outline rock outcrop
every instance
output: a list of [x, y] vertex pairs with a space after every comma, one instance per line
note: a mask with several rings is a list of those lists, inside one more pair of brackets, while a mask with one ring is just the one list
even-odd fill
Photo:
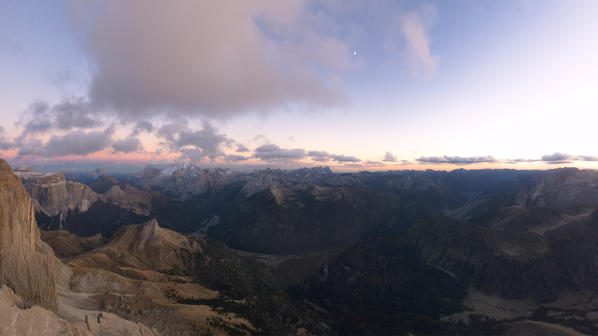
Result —
[[56, 294], [55, 281], [59, 264], [51, 248], [40, 240], [40, 234], [35, 219], [34, 207], [28, 194], [18, 177], [14, 175], [11, 168], [5, 161], [0, 159], [0, 283], [8, 286], [24, 299], [25, 305], [39, 305], [43, 307], [52, 308], [56, 307]]
[[167, 229], [161, 228], [156, 220], [154, 219], [142, 224], [125, 226], [118, 230], [105, 246], [97, 250], [95, 254], [104, 254], [113, 258], [121, 264], [142, 269], [148, 269], [179, 273], [188, 273], [193, 253], [199, 251], [200, 247], [183, 235]]
[[68, 321], [60, 317], [55, 313], [37, 306], [25, 310], [22, 299], [14, 293], [10, 288], [3, 286], [0, 290], [0, 335], [4, 336], [23, 335], [35, 336], [52, 335], [67, 335], [90, 336], [112, 335], [135, 336], [147, 336], [158, 335], [155, 331], [147, 327], [142, 324], [122, 319], [115, 315], [107, 313], [101, 313], [101, 317], [98, 319], [99, 312], [91, 312], [86, 321]]
[[60, 216], [60, 222], [64, 220], [70, 211], [86, 212], [91, 205], [98, 200], [99, 196], [85, 184], [71, 181], [67, 181], [62, 173], [52, 173], [48, 174], [35, 171], [29, 168], [21, 168], [14, 171], [18, 176], [22, 178], [24, 187], [27, 191], [33, 200], [37, 211], [42, 212], [49, 217]]

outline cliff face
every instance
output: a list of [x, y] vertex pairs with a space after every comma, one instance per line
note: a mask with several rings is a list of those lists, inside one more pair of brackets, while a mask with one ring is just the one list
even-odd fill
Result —
[[38, 305], [49, 308], [56, 308], [56, 294], [55, 281], [58, 271], [59, 263], [50, 247], [40, 240], [40, 234], [34, 217], [34, 207], [29, 195], [21, 183], [20, 179], [14, 175], [11, 168], [5, 161], [0, 159], [0, 285], [4, 284], [13, 289], [16, 294], [21, 296], [27, 305]]
[[65, 219], [69, 211], [76, 210], [80, 212], [84, 212], [88, 210], [91, 205], [98, 200], [99, 196], [90, 188], [84, 184], [79, 183], [66, 180], [63, 174], [59, 173], [49, 174], [45, 174], [28, 170], [19, 169], [15, 173], [23, 179], [23, 184], [33, 200], [37, 210], [42, 212], [51, 217], [59, 215], [61, 222]]

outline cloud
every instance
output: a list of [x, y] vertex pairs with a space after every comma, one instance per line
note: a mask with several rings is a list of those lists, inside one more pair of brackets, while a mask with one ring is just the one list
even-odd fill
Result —
[[40, 101], [36, 101], [29, 105], [28, 109], [23, 113], [26, 117], [24, 118], [30, 118], [26, 121], [20, 121], [19, 123], [24, 123], [24, 128], [22, 133], [25, 135], [34, 135], [48, 131], [52, 128], [52, 122], [49, 116], [48, 117], [50, 107], [46, 102]]
[[202, 150], [200, 149], [189, 148], [185, 148], [181, 150], [180, 151], [181, 155], [180, 158], [187, 159], [191, 161], [199, 161], [203, 160], [206, 156]]
[[307, 154], [307, 156], [311, 157], [311, 159], [315, 161], [322, 162], [330, 161], [331, 159], [330, 154], [324, 151], [309, 151]]
[[153, 124], [150, 122], [145, 120], [141, 120], [136, 123], [136, 124], [131, 134], [132, 136], [136, 136], [140, 134], [142, 132], [152, 132], [154, 128]]
[[582, 161], [589, 161], [594, 162], [598, 161], [598, 157], [596, 156], [592, 156], [580, 155], [582, 156], [578, 156], [578, 159]]
[[[190, 148], [185, 148], [181, 150], [182, 158], [186, 158], [192, 161], [200, 161], [206, 158], [206, 155], [204, 151], [200, 149]], [[236, 162], [244, 161], [250, 158], [240, 155], [226, 155], [222, 153], [218, 156], [220, 156], [226, 161], [235, 163]]]
[[37, 151], [42, 145], [42, 141], [39, 139], [32, 139], [34, 140], [27, 141], [19, 144], [18, 148], [17, 157], [21, 157], [25, 156], [34, 155]]
[[31, 104], [26, 110], [22, 119], [19, 123], [24, 124], [23, 129], [18, 141], [19, 142], [28, 137], [32, 137], [41, 134], [54, 130], [67, 131], [74, 129], [74, 128], [85, 129], [93, 128], [102, 125], [101, 121], [94, 118], [90, 109], [86, 102], [81, 98], [66, 99], [55, 105], [51, 106], [47, 103], [42, 101], [37, 101]]
[[223, 144], [232, 142], [225, 135], [217, 133], [216, 129], [208, 122], [204, 122], [201, 130], [190, 131], [186, 130], [179, 132], [177, 138], [172, 141], [171, 146], [175, 149], [180, 149], [187, 146], [191, 146], [196, 149], [200, 149], [204, 155], [213, 159], [214, 158], [223, 154], [221, 147]]
[[109, 128], [104, 131], [84, 132], [79, 130], [69, 132], [62, 136], [52, 136], [48, 142], [35, 154], [47, 157], [52, 157], [72, 155], [79, 155], [83, 156], [103, 150], [109, 146], [111, 142], [112, 129]]
[[93, 118], [86, 102], [81, 97], [76, 99], [64, 100], [60, 103], [52, 107], [52, 111], [54, 114], [56, 128], [62, 130], [70, 130], [74, 128], [92, 128], [100, 125], [101, 123]]
[[5, 150], [10, 149], [15, 147], [15, 143], [7, 139], [4, 133], [4, 129], [1, 125], [0, 127], [0, 150]]
[[312, 160], [320, 162], [332, 161], [341, 162], [360, 162], [361, 160], [354, 156], [353, 156], [330, 154], [324, 151], [309, 151], [307, 154]]
[[171, 152], [181, 152], [184, 156], [194, 160], [199, 160], [207, 157], [211, 159], [225, 155], [222, 148], [225, 145], [229, 146], [235, 142], [225, 135], [218, 132], [209, 121], [203, 121], [203, 128], [199, 130], [192, 130], [188, 125], [186, 120], [180, 120], [172, 122], [166, 123], [159, 128], [156, 134], [165, 140], [164, 144], [168, 146]]
[[386, 162], [397, 162], [397, 156], [392, 154], [393, 153], [387, 152], [386, 151], [383, 161]]
[[555, 153], [547, 155], [542, 155], [541, 160], [546, 162], [565, 161], [571, 161], [575, 159], [575, 156], [573, 156], [568, 154], [555, 152]]
[[548, 155], [543, 155], [540, 160], [550, 164], [557, 164], [572, 163], [575, 161], [598, 161], [598, 157], [594, 156], [582, 155], [578, 155], [578, 156], [565, 153], [556, 152]]
[[354, 156], [338, 155], [331, 155], [332, 160], [339, 162], [359, 162], [362, 161], [358, 158]]
[[225, 158], [227, 161], [236, 162], [248, 160], [250, 158], [240, 155], [227, 155]]
[[429, 30], [437, 15], [435, 5], [421, 5], [417, 10], [409, 12], [400, 16], [399, 21], [400, 31], [405, 41], [406, 49], [406, 54], [410, 67], [411, 72], [416, 75], [431, 75], [435, 73], [437, 68], [437, 57], [432, 54], [428, 34]]
[[509, 160], [509, 162], [521, 163], [525, 163], [541, 161], [537, 159], [526, 159], [518, 158], [520, 159]]
[[344, 163], [343, 167], [354, 168], [361, 168], [365, 167], [361, 164], [349, 163], [345, 164]]
[[421, 157], [415, 160], [421, 163], [442, 164], [463, 164], [486, 163], [494, 163], [499, 161], [492, 156], [476, 156], [470, 157], [448, 156], [436, 156], [434, 157]]
[[266, 161], [282, 161], [295, 160], [302, 159], [306, 157], [306, 151], [303, 149], [285, 149], [281, 148], [276, 145], [272, 144], [267, 144], [259, 147], [254, 150], [254, 157]]
[[[435, 72], [437, 60], [431, 51], [429, 33], [436, 16], [434, 5], [424, 5], [406, 13], [394, 0], [373, 4], [356, 1], [270, 0], [242, 1], [224, 0], [213, 3], [202, 1], [182, 0], [168, 5], [158, 0], [95, 0], [85, 1], [67, 0], [68, 16], [74, 36], [90, 62], [89, 86], [83, 97], [66, 99], [55, 105], [42, 102], [34, 106], [23, 121], [24, 131], [18, 142], [32, 146], [34, 137], [69, 133], [73, 130], [89, 131], [103, 126], [108, 114], [129, 127], [129, 138], [119, 140], [112, 144], [115, 151], [126, 151], [135, 147], [134, 139], [144, 132], [152, 132], [160, 138], [163, 149], [199, 157], [224, 157], [223, 145], [239, 153], [248, 153], [249, 149], [208, 126], [201, 130], [190, 129], [186, 121], [227, 118], [241, 113], [300, 107], [321, 107], [336, 106], [348, 102], [343, 87], [343, 73], [361, 64], [361, 56], [353, 56], [353, 50], [360, 44], [377, 49], [390, 30], [401, 43], [409, 63], [417, 74]], [[313, 161], [361, 162], [356, 156], [331, 154], [312, 156]], [[280, 149], [278, 155], [300, 156], [302, 149]], [[72, 74], [64, 73], [57, 77], [68, 81]], [[253, 148], [268, 141], [247, 143]], [[383, 54], [371, 49], [369, 55]], [[355, 15], [367, 12], [368, 18]], [[258, 155], [275, 157], [276, 153]], [[388, 55], [396, 61], [399, 57]], [[377, 23], [373, 30], [370, 23]]]
[[190, 130], [187, 125], [187, 121], [183, 120], [177, 120], [177, 121], [166, 123], [159, 128], [157, 132], [157, 136], [164, 138], [169, 141], [174, 141], [177, 134], [182, 131], [188, 131]]
[[133, 137], [130, 137], [116, 141], [112, 144], [112, 147], [115, 153], [116, 152], [127, 153], [140, 151], [142, 147], [141, 141], [137, 138]]
[[299, 104], [322, 106], [338, 105], [346, 101], [346, 95], [330, 80], [341, 70], [329, 64], [351, 64], [350, 48], [341, 38], [316, 31], [303, 23], [323, 14], [306, 5], [304, 0], [279, 1], [275, 0], [241, 1], [225, 0], [214, 2], [183, 0], [168, 4], [159, 0], [135, 0], [123, 2], [118, 0], [95, 0], [82, 2], [71, 0], [69, 16], [72, 20], [72, 29], [78, 33], [78, 40], [94, 65], [89, 92], [90, 102], [97, 108], [117, 110], [126, 118], [137, 119], [166, 112], [171, 115], [200, 116], [212, 118], [222, 118], [247, 111], [264, 110]]
[[236, 152], [240, 152], [238, 153], [244, 152], [248, 152], [250, 151], [248, 147], [242, 144], [237, 144], [237, 147]]

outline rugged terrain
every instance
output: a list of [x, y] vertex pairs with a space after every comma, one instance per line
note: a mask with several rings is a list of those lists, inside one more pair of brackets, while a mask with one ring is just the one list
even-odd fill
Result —
[[[197, 204], [204, 217], [218, 216], [204, 232], [236, 248], [256, 252], [253, 256], [271, 266], [275, 277], [291, 287], [294, 296], [314, 303], [322, 310], [324, 318], [342, 333], [374, 331], [381, 333], [401, 333], [412, 329], [424, 334], [457, 333], [525, 334], [535, 330], [539, 333], [597, 333], [598, 329], [593, 313], [597, 308], [591, 299], [598, 289], [597, 256], [598, 195], [597, 172], [572, 169], [541, 171], [493, 170], [439, 172], [435, 171], [407, 171], [347, 174], [337, 174], [321, 168], [291, 171], [265, 170], [249, 173], [229, 173], [236, 181], [199, 190], [182, 204]], [[564, 303], [573, 293], [589, 298], [587, 303], [574, 308]], [[227, 200], [228, 204], [220, 208], [209, 204], [215, 199]], [[192, 169], [178, 170], [179, 177]], [[543, 323], [521, 322], [529, 319]], [[293, 281], [293, 275], [305, 280]]]
[[[346, 335], [369, 334], [468, 335], [571, 335], [598, 334], [598, 172], [574, 169], [539, 171], [496, 170], [410, 171], [335, 173], [324, 167], [294, 170], [267, 169], [247, 172], [236, 172], [224, 169], [205, 169], [189, 164], [151, 168], [138, 175], [114, 177], [99, 175], [83, 186], [98, 197], [86, 211], [70, 210], [60, 226], [44, 226], [42, 236], [66, 265], [57, 273], [57, 314], [81, 321], [81, 311], [104, 311], [150, 327], [164, 334], [315, 334]], [[41, 181], [28, 178], [36, 187], [29, 190], [40, 190]], [[45, 212], [36, 207], [38, 217], [44, 220]]]
[[[69, 272], [69, 268], [63, 265], [55, 256], [51, 248], [41, 241], [34, 214], [34, 205], [20, 180], [4, 160], [0, 160], [0, 236], [0, 322], [0, 335], [51, 335], [60, 334], [83, 335], [113, 334], [128, 335], [155, 335], [156, 333], [143, 325], [128, 321], [111, 314], [104, 315], [103, 319], [97, 318], [98, 323], [93, 323], [100, 311], [82, 311], [64, 300], [70, 291], [69, 287], [65, 287], [64, 274]], [[65, 311], [77, 312], [80, 318], [74, 318], [63, 313]]]
[[151, 205], [155, 198], [162, 198], [158, 194], [140, 190], [127, 183], [102, 175], [93, 183], [89, 185], [68, 180], [59, 172], [43, 173], [28, 167], [15, 169], [15, 174], [21, 178], [35, 205], [36, 217], [40, 227], [47, 230], [65, 229], [78, 235], [85, 236], [91, 236], [97, 234], [110, 235], [123, 225], [134, 224], [148, 219]]

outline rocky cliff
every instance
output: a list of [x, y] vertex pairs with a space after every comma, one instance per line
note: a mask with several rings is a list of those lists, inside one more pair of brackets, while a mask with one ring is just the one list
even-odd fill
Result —
[[0, 159], [0, 284], [6, 285], [23, 298], [26, 304], [31, 305], [35, 304], [50, 308], [56, 307], [56, 297], [55, 280], [59, 263], [50, 247], [40, 240], [40, 234], [35, 220], [34, 207], [28, 194], [18, 177], [14, 175], [11, 168], [5, 161]]
[[62, 173], [55, 173], [47, 174], [35, 171], [29, 168], [16, 169], [15, 173], [23, 179], [23, 184], [34, 202], [36, 210], [42, 212], [49, 217], [60, 216], [60, 222], [64, 220], [70, 211], [86, 212], [91, 205], [98, 200], [99, 196], [86, 185], [77, 182], [67, 181]]
[[[40, 240], [40, 234], [35, 218], [35, 211], [33, 203], [21, 180], [4, 160], [0, 159], [0, 335], [149, 335], [157, 335], [156, 331], [148, 328], [144, 325], [129, 321], [112, 314], [95, 311], [83, 310], [78, 306], [82, 303], [72, 299], [71, 291], [64, 286], [70, 283], [69, 279], [58, 279], [69, 273], [69, 267], [62, 264], [55, 256], [52, 248]], [[62, 183], [64, 177], [53, 175], [39, 175], [38, 179], [45, 179], [44, 184]], [[98, 316], [103, 317], [100, 325]]]

